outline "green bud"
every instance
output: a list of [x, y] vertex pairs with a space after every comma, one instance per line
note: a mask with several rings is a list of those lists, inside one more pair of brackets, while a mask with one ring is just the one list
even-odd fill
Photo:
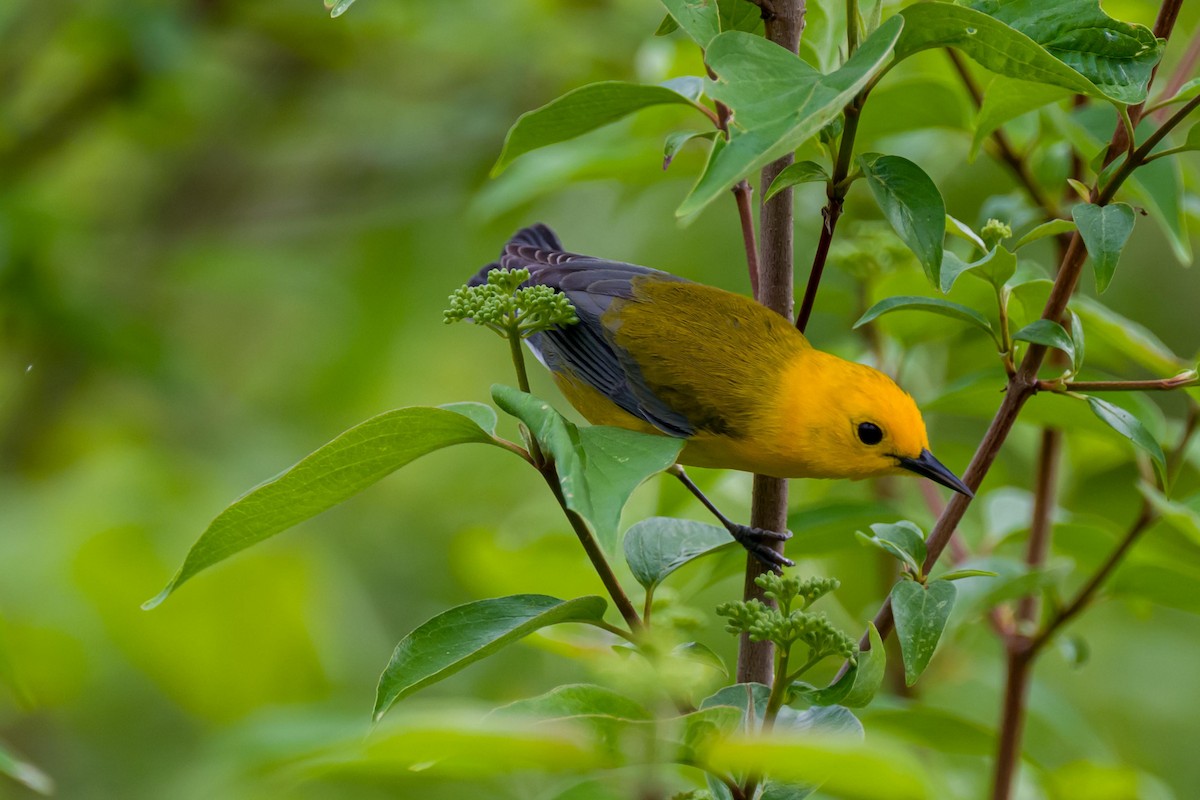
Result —
[[981, 237], [989, 250], [994, 247], [1002, 241], [1012, 237], [1013, 234], [1011, 226], [998, 220], [993, 218], [988, 220], [980, 231]]
[[444, 322], [449, 323], [467, 321], [487, 327], [504, 336], [515, 330], [522, 338], [552, 328], [578, 323], [574, 307], [566, 296], [549, 286], [520, 287], [531, 278], [527, 269], [493, 269], [488, 274], [486, 283], [476, 286], [461, 286], [449, 297], [449, 306], [444, 312]]

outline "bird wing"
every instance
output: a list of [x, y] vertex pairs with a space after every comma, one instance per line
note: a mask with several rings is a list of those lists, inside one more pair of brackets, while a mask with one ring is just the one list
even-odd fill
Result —
[[649, 423], [666, 434], [678, 437], [690, 437], [696, 429], [685, 415], [666, 403], [648, 387], [634, 358], [613, 343], [611, 334], [601, 318], [615, 300], [632, 298], [632, 280], [640, 276], [652, 276], [656, 279], [684, 282], [681, 278], [646, 267], [601, 259], [564, 251], [556, 235], [546, 225], [536, 225], [517, 232], [506, 246], [499, 260], [488, 265], [473, 279], [473, 283], [484, 282], [488, 271], [497, 267], [530, 270], [530, 285], [546, 285], [564, 293], [575, 307], [580, 322], [529, 336], [527, 341], [540, 360], [552, 371], [569, 373], [594, 388], [626, 412]]

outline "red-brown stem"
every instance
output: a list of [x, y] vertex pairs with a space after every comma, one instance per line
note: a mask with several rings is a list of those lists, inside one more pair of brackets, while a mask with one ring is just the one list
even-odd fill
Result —
[[[1169, 39], [1182, 6], [1183, 0], [1163, 0], [1153, 28], [1154, 35], [1161, 39]], [[1118, 123], [1105, 159], [1105, 165], [1129, 148], [1128, 134], [1122, 124]], [[1144, 102], [1128, 108], [1131, 124], [1135, 129], [1141, 119], [1145, 106]], [[1157, 63], [1151, 72], [1150, 83], [1154, 80], [1159, 66]]]
[[568, 508], [553, 462], [548, 460], [539, 470], [557, 500], [615, 605], [633, 634], [637, 634], [644, 628], [641, 619], [612, 570], [602, 549], [587, 525], [579, 515]]
[[[1031, 641], [1030, 646], [1035, 653], [1041, 650], [1058, 630], [1080, 613], [1090, 602], [1099, 589], [1121, 562], [1132, 546], [1158, 517], [1148, 502], [1143, 502], [1140, 512], [1124, 536], [1096, 572], [1071, 600], [1060, 609]], [[1200, 406], [1193, 402], [1189, 404], [1188, 414], [1179, 443], [1169, 456], [1166, 472], [1168, 476], [1174, 476], [1182, 466], [1188, 445], [1200, 425]]]
[[[1019, 758], [1029, 677], [1034, 657], [1030, 637], [1031, 629], [1036, 623], [1039, 606], [1039, 598], [1032, 594], [1021, 598], [1017, 607], [1015, 632], [1004, 638], [1006, 653], [1006, 678], [993, 779], [993, 800], [1005, 800], [1009, 797]], [[1035, 482], [1035, 498], [1031, 530], [1027, 548], [1026, 561], [1031, 570], [1040, 568], [1045, 562], [1051, 540], [1052, 514], [1056, 496], [1057, 470], [1061, 446], [1061, 432], [1047, 427], [1042, 432]]]
[[[1062, 441], [1061, 431], [1050, 427], [1042, 430], [1035, 482], [1035, 498], [1029, 539], [1027, 544], [1026, 563], [1032, 570], [1044, 566], [1050, 545], [1052, 528], [1052, 516], [1057, 490], [1057, 473]], [[1017, 616], [1019, 633], [1036, 622], [1039, 604], [1037, 595], [1031, 594], [1021, 598], [1018, 605]]]
[[1038, 381], [1038, 391], [1066, 391], [1089, 392], [1120, 391], [1168, 391], [1200, 384], [1200, 378], [1192, 374], [1184, 374], [1164, 379], [1116, 381], [1069, 381], [1062, 383], [1051, 381]]
[[1002, 711], [1002, 719], [992, 792], [992, 800], [1006, 800], [1010, 796], [1020, 753], [1019, 748], [1020, 731], [1023, 727], [1030, 672], [1034, 655], [1028, 649], [1027, 640], [1017, 639], [1018, 643], [1009, 647], [1006, 660], [1006, 678]]
[[822, 211], [822, 228], [807, 282], [805, 292], [796, 320], [797, 329], [804, 333], [813, 310], [817, 293], [836, 227], [842, 213], [845, 198], [849, 187], [846, 181], [850, 171], [853, 151], [862, 105], [865, 99], [865, 92], [853, 100], [844, 110], [845, 123], [839, 145], [837, 161], [833, 169], [833, 173], [827, 184], [827, 202]]
[[[758, 256], [751, 202], [753, 193], [748, 181], [743, 179], [734, 186], [732, 190], [738, 210], [739, 219], [742, 235], [752, 295], [757, 298], [759, 293], [759, 275]], [[714, 121], [727, 140], [729, 136], [728, 122], [731, 117], [731, 109], [726, 105], [718, 101], [716, 105], [717, 112]], [[715, 80], [715, 75], [710, 68], [707, 73]]]
[[755, 236], [753, 214], [751, 203], [753, 191], [747, 180], [742, 180], [732, 189], [738, 209], [742, 232], [750, 283], [753, 297], [758, 298], [759, 292], [759, 271], [757, 247]]
[[[789, 189], [777, 194], [760, 208], [759, 302], [791, 320], [793, 298], [793, 192]], [[787, 481], [756, 474], [752, 496], [751, 525], [771, 530], [785, 530], [787, 515]], [[787, 0], [773, 3], [771, 18], [765, 20], [767, 38], [791, 52], [797, 52], [806, 9], [804, 0]], [[737, 677], [739, 682], [757, 681], [770, 685], [772, 681], [773, 649], [770, 642], [751, 642], [743, 635], [739, 647]], [[757, 559], [748, 555], [743, 598], [769, 602], [754, 581], [766, 569]], [[794, 160], [790, 154], [767, 165], [762, 171], [760, 185], [769, 187], [776, 176]], [[782, 552], [783, 543], [776, 545]]]

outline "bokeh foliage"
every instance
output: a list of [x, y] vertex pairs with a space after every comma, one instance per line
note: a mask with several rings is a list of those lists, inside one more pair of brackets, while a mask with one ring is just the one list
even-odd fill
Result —
[[[685, 144], [663, 175], [663, 139], [705, 121], [685, 104], [664, 107], [514, 161], [495, 182], [487, 179], [512, 120], [591, 80], [651, 83], [703, 72], [695, 46], [680, 33], [653, 38], [663, 8], [643, 0], [434, 4], [365, 0], [333, 23], [315, 2], [47, 3], [17, 0], [0, 9], [0, 208], [0, 766], [10, 751], [53, 776], [62, 796], [142, 797], [381, 796], [609, 797], [576, 777], [597, 765], [595, 750], [567, 734], [478, 721], [478, 710], [542, 695], [558, 684], [604, 682], [623, 667], [568, 632], [533, 637], [407, 702], [359, 757], [377, 674], [402, 635], [452, 604], [517, 592], [569, 597], [603, 593], [552, 504], [510, 455], [488, 447], [441, 452], [295, 531], [204, 574], [153, 615], [139, 611], [207, 521], [237, 495], [360, 420], [395, 407], [488, 399], [487, 386], [512, 379], [495, 340], [439, 324], [445, 298], [522, 223], [551, 221], [573, 249], [647, 264], [745, 292], [737, 218], [722, 195], [686, 228], [672, 218], [704, 163], [704, 141]], [[1081, 619], [1035, 674], [1027, 739], [1033, 796], [1187, 796], [1200, 777], [1192, 752], [1200, 690], [1188, 665], [1200, 662], [1200, 535], [1185, 507], [1149, 532], [1112, 581], [1114, 596]], [[824, 348], [890, 368], [926, 407], [941, 459], [963, 465], [997, 404], [993, 341], [942, 317], [892, 313], [867, 338], [850, 327], [876, 299], [931, 293], [920, 266], [890, 233], [865, 185], [850, 194], [841, 242], [808, 333]], [[1042, 395], [1031, 404], [961, 529], [970, 544], [994, 550], [978, 567], [1009, 575], [1026, 534], [1038, 423], [1069, 429], [1054, 554], [1046, 575], [1012, 575], [997, 592], [1073, 583], [1101, 560], [1139, 505], [1133, 449], [1069, 398]], [[1196, 161], [1189, 155], [1160, 163], [1131, 196], [1163, 229], [1140, 218], [1102, 301], [1148, 332], [1082, 303], [1090, 377], [1158, 377], [1196, 362], [1200, 276], [1181, 267], [1197, 224]], [[1037, 216], [1005, 170], [976, 149], [975, 110], [940, 52], [910, 57], [873, 94], [859, 127], [859, 150], [902, 155], [933, 177], [950, 212], [978, 230], [997, 217], [1024, 235]], [[897, 691], [861, 714], [865, 725], [908, 742], [928, 760], [938, 796], [976, 796], [987, 775], [999, 688], [997, 648], [981, 621], [983, 581], [963, 581], [948, 636], [913, 697]], [[806, 571], [843, 579], [829, 615], [856, 631], [891, 586], [894, 566], [852, 536], [883, 519], [932, 520], [913, 482], [870, 484], [795, 482], [792, 554]], [[739, 593], [738, 557], [684, 567], [656, 594], [666, 613], [703, 609], [695, 637], [731, 662], [732, 642], [708, 610]], [[1020, 146], [1062, 140], [1097, 149], [1112, 123], [1063, 102], [1013, 119], [984, 105]], [[660, 480], [636, 493], [625, 522], [655, 514], [703, 516], [678, 487]], [[1159, 442], [1173, 440], [1181, 399], [1124, 395], [1111, 400], [1136, 412]], [[826, 71], [836, 66], [826, 4], [815, 3], [801, 56]], [[744, 518], [748, 478], [711, 472], [699, 479], [726, 510]], [[811, 253], [820, 224], [820, 187], [799, 188], [797, 253]], [[1013, 299], [1017, 328], [1036, 319], [1046, 294], [1035, 282]], [[1151, 25], [1157, 4], [1128, 0], [1103, 6], [1115, 18]], [[951, 300], [985, 309], [992, 289], [966, 277], [953, 285]], [[1186, 4], [1164, 70], [1173, 68], [1200, 19]], [[1051, 261], [1051, 239], [1020, 249], [1017, 267], [1035, 274]], [[750, 745], [724, 753], [734, 770], [768, 757]], [[1025, 90], [979, 71], [996, 101]], [[1062, 181], [1060, 158], [1033, 163], [1047, 186]], [[1197, 449], [1173, 498], [1195, 496]], [[473, 698], [458, 726], [439, 698]], [[533, 375], [535, 394], [556, 396], [545, 375]], [[1180, 204], [1161, 187], [1187, 187]]]

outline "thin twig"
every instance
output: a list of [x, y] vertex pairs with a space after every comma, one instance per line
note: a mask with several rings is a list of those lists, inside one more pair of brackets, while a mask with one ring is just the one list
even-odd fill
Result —
[[[753, 214], [751, 204], [752, 190], [747, 180], [743, 179], [736, 184], [732, 190], [738, 210], [739, 218], [752, 294], [757, 299], [759, 294], [759, 279], [758, 248], [755, 234]], [[732, 115], [731, 108], [717, 100], [716, 105], [717, 112], [714, 122], [727, 141], [730, 139], [729, 121]], [[712, 70], [708, 69], [709, 78], [716, 79]]]
[[862, 105], [866, 95], [865, 91], [848, 104], [844, 110], [845, 123], [839, 145], [837, 160], [832, 175], [827, 183], [827, 202], [822, 211], [822, 227], [802, 302], [796, 318], [796, 328], [804, 333], [811, 316], [836, 227], [842, 213], [844, 202], [849, 186], [847, 182]]
[[[1121, 563], [1128, 552], [1144, 532], [1158, 519], [1158, 515], [1147, 500], [1143, 502], [1138, 515], [1118, 544], [1088, 581], [1067, 604], [1062, 607], [1030, 642], [1030, 649], [1035, 653], [1041, 650], [1059, 630], [1081, 612], [1091, 601], [1100, 588]], [[1179, 444], [1172, 453], [1167, 472], [1168, 476], [1174, 476], [1182, 465], [1184, 455], [1192, 437], [1196, 432], [1200, 418], [1197, 405], [1193, 403], [1189, 407], [1189, 414]]]
[[602, 549], [584, 520], [575, 512], [568, 508], [553, 462], [549, 461], [539, 470], [552, 491], [615, 605], [629, 627], [632, 633], [636, 634], [642, 630], [643, 624], [638, 614], [612, 570]]
[[1200, 378], [1194, 372], [1190, 371], [1171, 378], [1148, 380], [1104, 381], [1038, 381], [1037, 390], [1057, 392], [1069, 391], [1080, 392], [1131, 391], [1167, 391], [1200, 385]]

